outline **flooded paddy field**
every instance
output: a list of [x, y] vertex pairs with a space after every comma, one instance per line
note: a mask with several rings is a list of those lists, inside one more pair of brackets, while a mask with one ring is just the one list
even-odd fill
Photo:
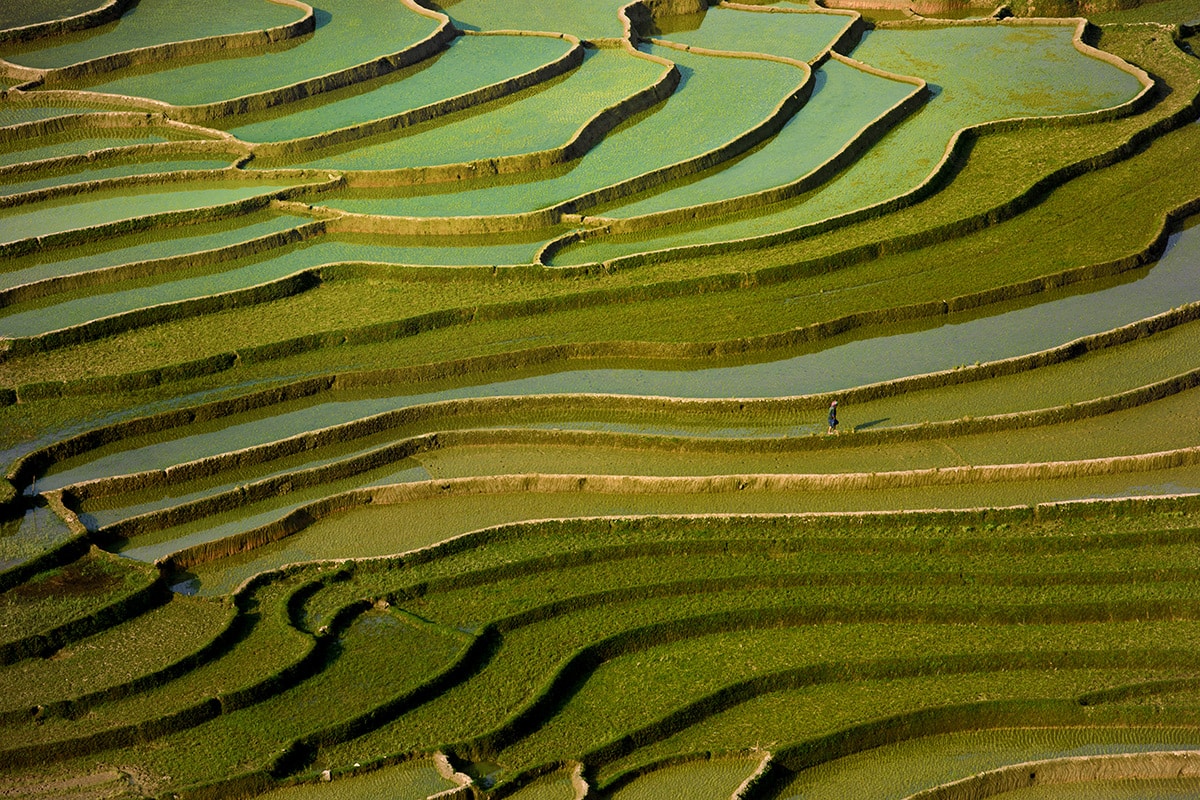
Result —
[[515, 798], [522, 800], [992, 796], [1022, 800], [1193, 796], [1198, 786], [1200, 560], [1200, 196], [1194, 178], [1200, 95], [1193, 14], [1173, 0], [1081, 18], [990, 17], [991, 9], [835, 10], [797, 3], [587, 2], [219, 0], [191, 16], [179, 0], [27, 3], [0, 13], [0, 704], [0, 794], [9, 797]]

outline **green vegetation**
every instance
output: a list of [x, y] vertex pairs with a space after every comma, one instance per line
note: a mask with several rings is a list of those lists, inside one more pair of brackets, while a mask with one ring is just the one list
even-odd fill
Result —
[[[1179, 769], [1198, 749], [1200, 426], [1200, 194], [1195, 181], [1200, 85], [1192, 7], [1170, 0], [1082, 20], [976, 19], [978, 8], [864, 15], [790, 3], [751, 9], [678, 0], [625, 3], [370, 0], [319, 5], [221, 1], [190, 19], [177, 0], [122, 1], [80, 18], [68, 2], [0, 13], [0, 26], [47, 22], [0, 37], [0, 484], [0, 795], [37, 798], [403, 797], [551, 798], [904, 796], [981, 790], [1009, 773], [1037, 794], [1066, 778], [1118, 796], [1132, 788], [1103, 780], [1117, 762], [1151, 794], [1195, 791]], [[841, 435], [825, 432], [836, 399]]]

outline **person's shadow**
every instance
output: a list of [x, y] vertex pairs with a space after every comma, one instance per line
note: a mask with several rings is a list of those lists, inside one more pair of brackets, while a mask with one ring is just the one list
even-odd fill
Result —
[[857, 432], [858, 431], [878, 426], [888, 422], [891, 418], [883, 418], [866, 422], [855, 425], [853, 430]]

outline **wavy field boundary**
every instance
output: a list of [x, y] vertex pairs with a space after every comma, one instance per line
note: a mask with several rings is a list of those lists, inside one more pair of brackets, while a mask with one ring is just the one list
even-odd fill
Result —
[[[1195, 27], [1177, 1], [1085, 18], [1027, 18], [1024, 6], [976, 19], [935, 21], [936, 7], [905, 14], [670, 0], [537, 3], [268, 4], [194, 26], [172, 17], [166, 0], [102, 5], [0, 32], [0, 245], [0, 688], [0, 793], [21, 797], [300, 798], [332, 781], [348, 792], [467, 798], [711, 796], [763, 800], [837, 789], [862, 764], [876, 767], [861, 796], [968, 797], [1042, 783], [1191, 774], [1196, 752], [1200, 458], [1200, 301], [1192, 275], [1200, 198], [1191, 175], [1200, 99]], [[838, 128], [820, 119], [841, 103], [855, 114]]]

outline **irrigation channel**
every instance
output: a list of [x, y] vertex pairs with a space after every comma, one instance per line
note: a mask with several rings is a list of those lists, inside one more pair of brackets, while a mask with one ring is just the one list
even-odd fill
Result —
[[1109, 22], [1038, 18], [1027, 2], [993, 9], [840, 10], [813, 3], [712, 3], [701, 0], [454, 0], [212, 0], [198, 19], [184, 0], [35, 0], [0, 11], [0, 462], [0, 797], [312, 800], [316, 798], [871, 800], [1178, 798], [1200, 795], [1200, 365], [1200, 200], [1194, 176], [1200, 97], [1194, 10], [1183, 0], [1097, 13]]

